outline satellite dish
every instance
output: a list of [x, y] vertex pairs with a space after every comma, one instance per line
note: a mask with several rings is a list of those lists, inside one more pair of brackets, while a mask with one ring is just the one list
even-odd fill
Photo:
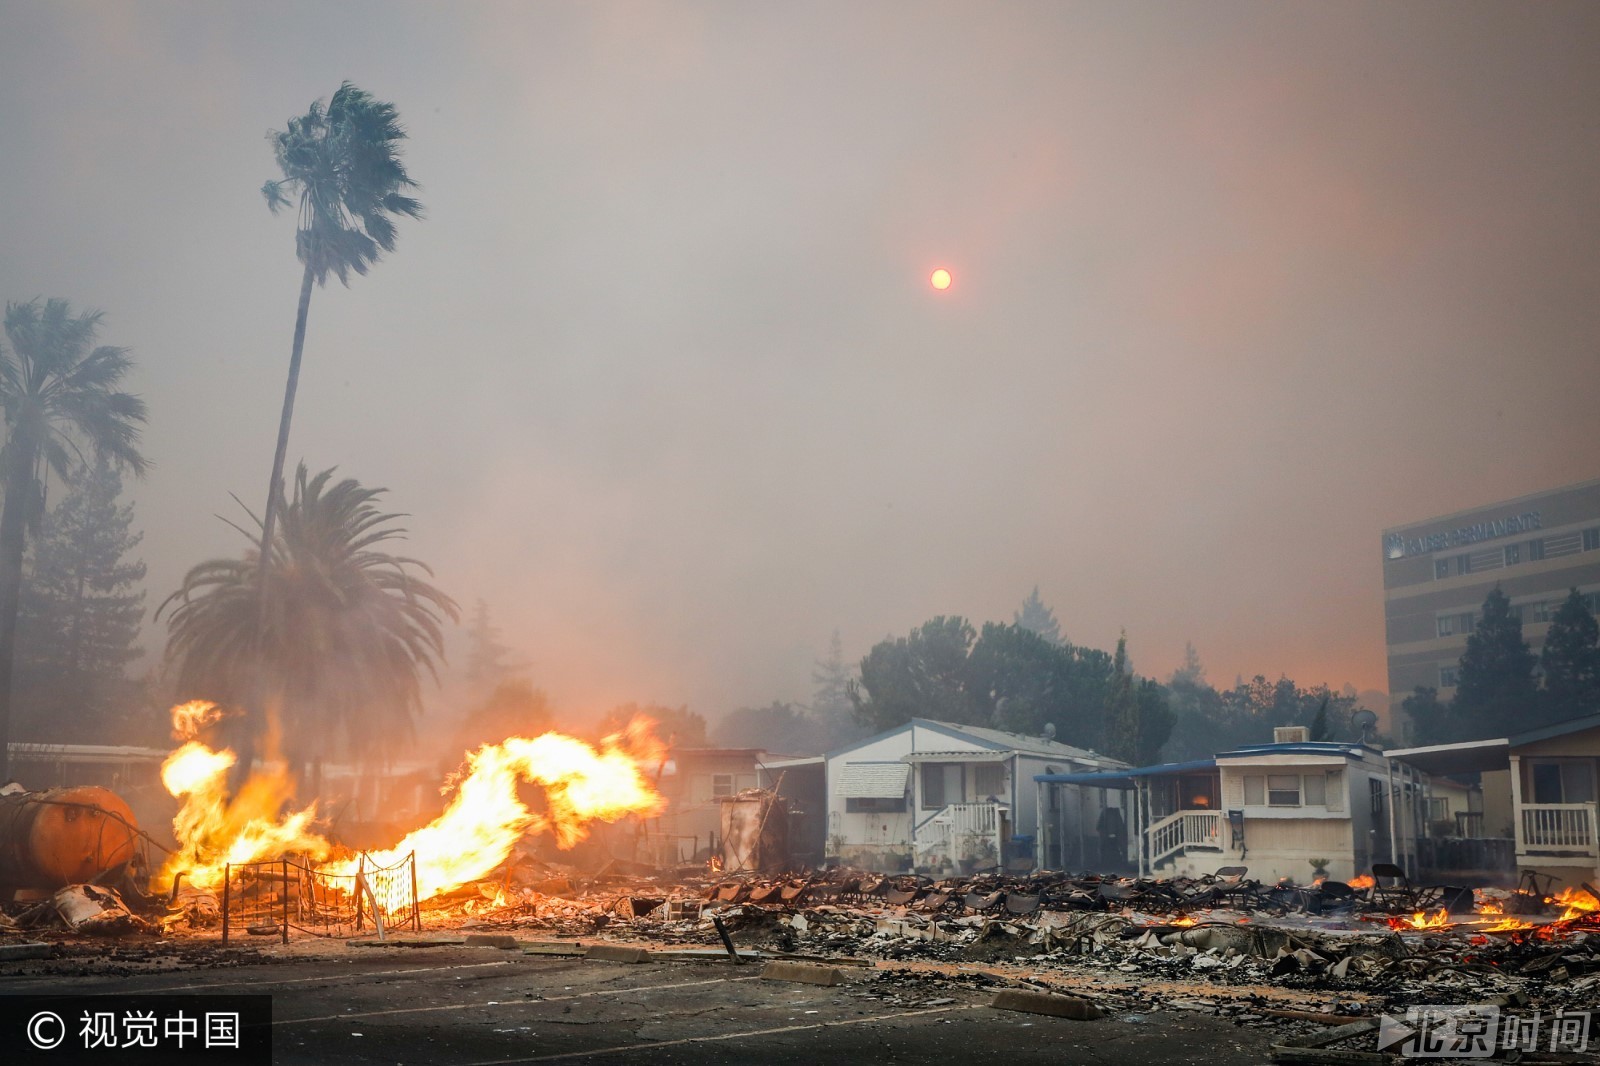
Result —
[[1377, 723], [1377, 716], [1375, 712], [1365, 708], [1360, 708], [1353, 712], [1351, 719], [1352, 724], [1359, 732], [1361, 741], [1367, 740], [1370, 736]]
[[1054, 740], [1056, 733], [1056, 726], [1052, 723], [1045, 723], [1043, 729], [1043, 735], [1046, 740]]

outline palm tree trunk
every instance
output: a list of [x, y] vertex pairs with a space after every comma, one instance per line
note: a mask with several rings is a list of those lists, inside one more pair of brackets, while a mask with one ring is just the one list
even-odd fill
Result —
[[[264, 592], [270, 554], [279, 504], [282, 497], [281, 485], [302, 357], [310, 301], [314, 278], [312, 268], [309, 263], [305, 267], [298, 306], [291, 358], [265, 511], [263, 517], [263, 529], [258, 567], [258, 588]], [[265, 599], [262, 595], [262, 619], [266, 616]]]
[[34, 462], [30, 449], [14, 436], [4, 475], [4, 500], [0, 515], [0, 786], [9, 781], [9, 748], [15, 642], [20, 596], [28, 508], [31, 500]]
[[235, 793], [249, 776], [255, 752], [255, 740], [264, 723], [268, 687], [265, 675], [265, 650], [266, 628], [270, 612], [268, 600], [268, 575], [276, 522], [283, 495], [281, 485], [302, 357], [310, 301], [314, 279], [313, 269], [308, 262], [304, 270], [298, 305], [291, 357], [266, 504], [262, 520], [262, 538], [259, 550], [257, 581], [258, 604], [256, 682], [252, 705], [246, 708], [246, 727], [237, 762], [234, 768], [232, 785]]

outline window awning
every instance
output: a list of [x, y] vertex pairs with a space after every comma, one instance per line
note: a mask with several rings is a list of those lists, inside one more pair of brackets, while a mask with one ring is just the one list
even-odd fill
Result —
[[1135, 788], [1135, 779], [1140, 778], [1201, 772], [1215, 769], [1217, 761], [1213, 758], [1155, 765], [1118, 771], [1043, 774], [1034, 776], [1034, 781], [1049, 784], [1073, 784], [1107, 788], [1130, 789]]
[[838, 795], [848, 799], [899, 799], [904, 796], [911, 766], [902, 762], [882, 762], [878, 763], [847, 763], [841, 768]]

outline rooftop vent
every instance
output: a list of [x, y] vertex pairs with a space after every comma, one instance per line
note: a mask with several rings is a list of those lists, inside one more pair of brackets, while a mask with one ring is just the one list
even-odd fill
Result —
[[1304, 726], [1289, 726], [1285, 727], [1275, 727], [1274, 732], [1274, 743], [1279, 744], [1304, 743], [1309, 741], [1310, 737], [1309, 728]]

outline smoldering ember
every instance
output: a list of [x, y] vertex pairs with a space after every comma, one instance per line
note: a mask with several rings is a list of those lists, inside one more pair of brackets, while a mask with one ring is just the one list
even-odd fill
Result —
[[[173, 851], [160, 846], [116, 791], [88, 784], [0, 796], [0, 879], [8, 886], [0, 926], [0, 985], [6, 992], [243, 989], [271, 990], [280, 1061], [333, 1061], [373, 1053], [403, 1062], [602, 1057], [736, 1042], [753, 1060], [872, 1026], [911, 1049], [954, 1041], [982, 1060], [1002, 1030], [1010, 1058], [1140, 1044], [1149, 1061], [1383, 1062], [1382, 1023], [1422, 1003], [1554, 1020], [1589, 1017], [1600, 985], [1600, 887], [1581, 877], [1556, 887], [1550, 861], [1528, 856], [1520, 881], [1493, 879], [1494, 839], [1426, 834], [1431, 777], [1359, 742], [1310, 741], [1299, 728], [1205, 763], [1060, 771], [1042, 762], [1090, 757], [1057, 741], [919, 720], [828, 757], [785, 759], [750, 750], [666, 747], [645, 718], [595, 745], [555, 732], [478, 747], [446, 787], [442, 812], [385, 848], [352, 849], [329, 837], [316, 807], [294, 808], [283, 768], [264, 761], [230, 787], [235, 752], [210, 746], [225, 715], [204, 701], [173, 708], [176, 748], [163, 759], [160, 777], [176, 804]], [[957, 795], [906, 842], [915, 867], [895, 872], [893, 802], [859, 803], [958, 768], [1023, 772], [1040, 760], [1031, 835], [999, 835], [1022, 807]], [[1329, 873], [1349, 856], [1313, 859], [1304, 878], [1277, 874], [1292, 833], [1350, 829], [1351, 806], [1378, 793], [1395, 820], [1358, 819], [1388, 850], [1360, 873]], [[1297, 768], [1296, 789], [1316, 773], [1317, 809], [1217, 811], [1208, 797], [1250, 790], [1258, 767]], [[856, 845], [836, 831], [823, 861], [807, 861], [824, 809], [838, 804], [837, 831], [859, 820], [888, 835]], [[1528, 1061], [1581, 1061], [1580, 1035], [1565, 1046], [1506, 1047]], [[749, 768], [756, 783], [698, 794], [703, 769], [736, 784]], [[1043, 858], [1061, 853], [1107, 860], [1069, 873]], [[1422, 763], [1476, 749], [1456, 745], [1409, 755]], [[492, 983], [478, 993], [460, 981], [479, 972]], [[136, 751], [76, 752], [133, 761]], [[1540, 851], [1531, 833], [1513, 846]]]

